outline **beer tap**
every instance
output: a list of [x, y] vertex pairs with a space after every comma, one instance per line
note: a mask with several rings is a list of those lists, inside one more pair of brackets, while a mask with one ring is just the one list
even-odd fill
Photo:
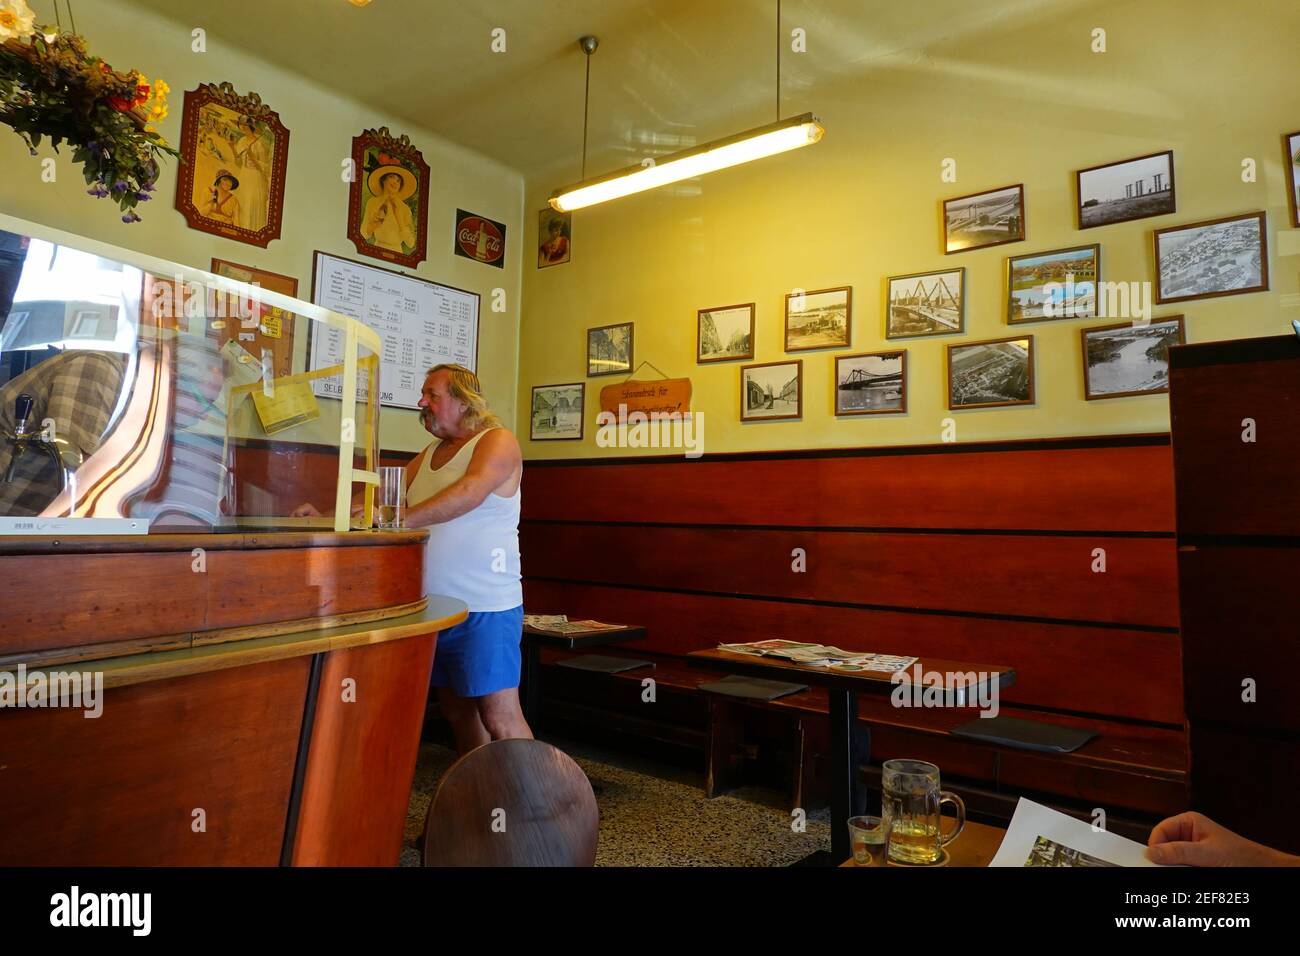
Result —
[[19, 395], [15, 403], [15, 428], [13, 434], [1, 436], [12, 446], [10, 459], [3, 479], [6, 484], [13, 481], [18, 460], [25, 455], [29, 446], [51, 458], [58, 470], [60, 481], [60, 491], [65, 490], [73, 483], [75, 474], [83, 459], [82, 453], [63, 439], [56, 437], [47, 438], [43, 430], [29, 425], [35, 401], [30, 394], [23, 393]]

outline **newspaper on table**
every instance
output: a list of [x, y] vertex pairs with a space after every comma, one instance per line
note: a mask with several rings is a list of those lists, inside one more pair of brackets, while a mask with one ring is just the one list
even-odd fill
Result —
[[538, 614], [524, 614], [524, 626], [545, 627], [568, 622], [567, 616], [563, 614], [554, 615]]
[[756, 642], [733, 644], [719, 644], [719, 650], [756, 656], [767, 656], [790, 660], [792, 662], [847, 672], [871, 671], [892, 673], [906, 669], [916, 662], [918, 658], [865, 652], [854, 652], [827, 645], [778, 639], [771, 639]]
[[1149, 867], [1158, 865], [1146, 858], [1142, 844], [1097, 828], [1090, 824], [1021, 797], [1001, 845], [989, 865], [995, 867]]
[[569, 621], [566, 615], [525, 615], [525, 626], [530, 626], [536, 629], [559, 634], [583, 633], [615, 629], [622, 629], [626, 625], [605, 623], [593, 620]]

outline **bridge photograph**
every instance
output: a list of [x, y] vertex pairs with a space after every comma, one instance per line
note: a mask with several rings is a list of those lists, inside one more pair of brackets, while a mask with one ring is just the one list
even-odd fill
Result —
[[887, 338], [903, 337], [960, 332], [964, 331], [964, 303], [965, 267], [953, 270], [910, 275], [890, 278], [888, 288], [889, 302], [886, 333]]
[[1081, 229], [1172, 213], [1176, 210], [1172, 150], [1160, 153], [1082, 170], [1077, 173], [1078, 199], [1078, 225]]
[[906, 350], [836, 357], [836, 415], [868, 414], [892, 412], [906, 412], [906, 389], [905, 376]]

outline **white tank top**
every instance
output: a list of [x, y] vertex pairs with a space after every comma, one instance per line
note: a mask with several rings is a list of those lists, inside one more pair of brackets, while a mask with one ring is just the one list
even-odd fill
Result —
[[[445, 522], [429, 525], [424, 570], [424, 593], [445, 595], [464, 601], [470, 612], [488, 612], [510, 610], [523, 604], [518, 533], [522, 479], [519, 486], [509, 499], [490, 492], [482, 504], [463, 515]], [[437, 443], [430, 446], [407, 490], [408, 508], [425, 500], [464, 477], [478, 440], [490, 429], [485, 429], [461, 447], [451, 459], [435, 471], [429, 467]]]

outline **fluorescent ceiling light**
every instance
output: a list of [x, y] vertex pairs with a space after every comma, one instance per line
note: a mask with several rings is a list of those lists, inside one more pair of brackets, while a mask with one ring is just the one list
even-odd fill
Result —
[[801, 115], [670, 155], [648, 166], [636, 165], [601, 177], [558, 189], [550, 197], [550, 205], [558, 211], [566, 212], [699, 176], [714, 171], [816, 143], [821, 139], [825, 129], [811, 112]]

